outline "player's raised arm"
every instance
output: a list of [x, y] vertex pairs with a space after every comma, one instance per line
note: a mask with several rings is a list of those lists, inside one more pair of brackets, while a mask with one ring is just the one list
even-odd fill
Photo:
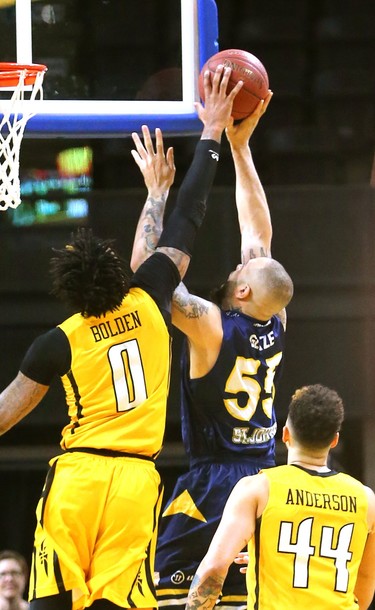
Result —
[[[231, 70], [220, 65], [211, 80], [209, 73], [205, 73], [205, 84], [206, 98], [205, 107], [201, 104], [196, 104], [198, 114], [203, 123], [203, 130], [190, 167], [179, 189], [176, 203], [165, 227], [160, 237], [157, 250], [167, 255], [176, 265], [182, 278], [186, 272], [192, 252], [196, 233], [202, 223], [206, 209], [206, 203], [216, 171], [217, 163], [219, 159], [220, 145], [222, 134], [230, 119], [234, 97], [243, 85], [240, 81], [228, 95], [226, 90]], [[135, 160], [144, 176], [147, 168], [148, 157], [152, 154], [149, 146], [146, 141], [144, 147], [139, 146], [139, 141], [132, 136], [138, 149], [132, 153]], [[132, 264], [136, 265], [134, 257]], [[146, 247], [143, 252], [148, 252]]]
[[258, 106], [250, 116], [238, 123], [231, 123], [225, 131], [229, 142], [234, 163], [236, 179], [235, 193], [241, 236], [241, 261], [244, 265], [251, 258], [262, 256], [271, 256], [271, 248], [272, 230], [271, 219], [265, 192], [254, 164], [249, 141], [260, 119], [266, 111], [272, 97], [272, 93], [270, 90], [267, 97], [259, 102]]
[[174, 162], [174, 151], [170, 146], [165, 153], [162, 131], [158, 128], [155, 129], [155, 149], [148, 126], [142, 125], [143, 144], [137, 132], [132, 134], [136, 150], [132, 150], [133, 157], [142, 173], [147, 190], [147, 197], [138, 222], [134, 240], [130, 267], [134, 272], [144, 260], [154, 253], [163, 229], [163, 217], [170, 188], [173, 183], [176, 170]]

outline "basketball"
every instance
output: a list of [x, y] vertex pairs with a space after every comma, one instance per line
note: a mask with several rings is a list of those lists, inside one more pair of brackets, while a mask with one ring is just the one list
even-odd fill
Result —
[[204, 92], [203, 77], [204, 73], [208, 68], [212, 77], [218, 65], [222, 63], [226, 67], [230, 67], [232, 71], [228, 85], [227, 91], [231, 91], [239, 80], [243, 80], [243, 85], [241, 89], [234, 99], [232, 115], [235, 121], [239, 121], [250, 115], [253, 112], [260, 100], [265, 98], [269, 89], [269, 81], [267, 72], [264, 66], [258, 58], [249, 52], [243, 50], [233, 49], [230, 49], [221, 51], [210, 57], [204, 65], [199, 75], [198, 84], [200, 98], [204, 104]]

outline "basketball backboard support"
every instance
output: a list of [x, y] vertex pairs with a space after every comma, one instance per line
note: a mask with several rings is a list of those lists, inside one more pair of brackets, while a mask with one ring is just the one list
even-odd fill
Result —
[[[35, 102], [35, 115], [28, 122], [24, 137], [89, 137], [124, 136], [137, 131], [144, 122], [152, 129], [159, 126], [164, 132], [192, 133], [202, 130], [193, 103], [199, 99], [197, 83], [199, 71], [208, 57], [218, 51], [218, 24], [216, 3], [212, 0], [103, 0], [14, 0], [0, 0], [0, 24], [2, 31], [7, 30], [6, 38], [0, 44], [0, 61], [16, 61], [23, 64], [42, 63], [48, 67], [44, 82], [44, 100]], [[6, 104], [7, 100], [3, 92], [1, 104]], [[149, 53], [144, 48], [145, 39], [148, 43]]]

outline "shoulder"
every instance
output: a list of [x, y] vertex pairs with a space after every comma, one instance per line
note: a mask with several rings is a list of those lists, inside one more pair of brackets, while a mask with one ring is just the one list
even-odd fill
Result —
[[54, 328], [36, 338], [27, 351], [20, 365], [20, 370], [23, 374], [37, 382], [46, 385], [50, 384], [55, 374], [63, 375], [68, 371], [70, 366], [71, 352], [70, 343], [64, 331], [59, 328]]
[[233, 491], [237, 495], [237, 500], [249, 504], [253, 504], [256, 506], [257, 514], [257, 518], [261, 516], [264, 511], [268, 501], [269, 495], [269, 482], [264, 470], [255, 475], [246, 476], [239, 480]]
[[245, 476], [238, 481], [235, 486], [234, 490], [238, 496], [243, 496], [244, 500], [247, 497], [256, 493], [262, 494], [266, 492], [268, 493], [269, 485], [269, 481], [266, 475], [266, 471], [261, 471], [254, 475]]

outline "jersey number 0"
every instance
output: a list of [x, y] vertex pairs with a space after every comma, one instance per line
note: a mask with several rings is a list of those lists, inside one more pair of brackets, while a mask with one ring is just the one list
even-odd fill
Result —
[[126, 411], [134, 408], [147, 399], [147, 393], [144, 370], [140, 351], [137, 340], [133, 339], [113, 346], [108, 350], [108, 358], [112, 372], [113, 382], [117, 406], [117, 411]]

